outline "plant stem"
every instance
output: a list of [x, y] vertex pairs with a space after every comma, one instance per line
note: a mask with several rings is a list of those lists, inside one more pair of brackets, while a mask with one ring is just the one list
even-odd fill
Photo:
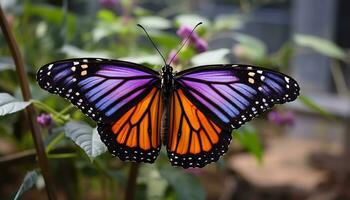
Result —
[[53, 148], [56, 144], [58, 144], [65, 136], [63, 131], [62, 133], [61, 133], [50, 142], [46, 147], [46, 153], [48, 154]]
[[125, 200], [133, 200], [134, 198], [135, 191], [136, 185], [136, 181], [140, 164], [132, 162], [130, 168], [128, 180], [127, 185], [125, 197]]
[[[29, 121], [30, 127], [36, 150], [38, 157], [38, 163], [45, 181], [45, 184], [48, 197], [51, 200], [57, 200], [53, 181], [49, 173], [48, 163], [41, 135], [40, 129], [36, 121], [35, 109], [33, 105], [29, 105], [26, 109], [26, 114]], [[13, 58], [15, 63], [17, 76], [18, 75], [23, 97], [24, 101], [28, 101], [31, 99], [31, 95], [29, 87], [27, 75], [24, 66], [22, 58], [18, 47], [13, 35], [12, 34], [1, 6], [0, 7], [0, 23], [2, 31], [10, 49]]]

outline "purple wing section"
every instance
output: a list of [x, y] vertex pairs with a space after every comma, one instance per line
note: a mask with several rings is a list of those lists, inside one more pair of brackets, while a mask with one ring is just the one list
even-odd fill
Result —
[[181, 72], [175, 77], [175, 81], [178, 87], [182, 87], [186, 93], [197, 106], [213, 116], [213, 120], [215, 120], [225, 128], [229, 129], [234, 129], [239, 127], [245, 122], [250, 120], [275, 104], [281, 104], [286, 102], [295, 100], [299, 94], [299, 87], [296, 81], [288, 76], [278, 72], [257, 67], [240, 65], [220, 65], [216, 66], [204, 66], [191, 69]]
[[125, 112], [134, 105], [141, 99], [155, 86], [160, 87], [160, 82], [158, 73], [152, 70], [137, 64], [122, 61], [93, 58], [85, 58], [81, 59], [73, 59], [60, 61], [48, 64], [39, 69], [37, 76], [37, 81], [42, 88], [48, 91], [59, 95], [69, 100], [86, 114], [96, 121], [106, 123], [112, 121]]

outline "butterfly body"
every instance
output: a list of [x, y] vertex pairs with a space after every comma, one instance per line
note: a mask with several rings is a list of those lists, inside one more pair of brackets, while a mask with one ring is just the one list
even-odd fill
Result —
[[295, 80], [284, 74], [258, 67], [243, 65], [210, 65], [197, 67], [174, 73], [171, 65], [166, 65], [158, 72], [138, 64], [124, 61], [95, 58], [82, 58], [65, 60], [49, 63], [38, 70], [37, 81], [42, 88], [52, 93], [57, 94], [69, 100], [87, 115], [97, 122], [98, 130], [102, 140], [107, 146], [110, 153], [122, 160], [153, 163], [159, 154], [162, 143], [166, 146], [169, 158], [172, 165], [184, 167], [202, 167], [219, 159], [228, 149], [231, 139], [231, 131], [257, 116], [275, 104], [279, 104], [294, 100], [299, 95], [299, 87]]

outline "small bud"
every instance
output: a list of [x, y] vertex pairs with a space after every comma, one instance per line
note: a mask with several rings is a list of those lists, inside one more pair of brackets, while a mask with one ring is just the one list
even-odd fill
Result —
[[46, 128], [51, 126], [52, 124], [52, 118], [50, 114], [43, 113], [41, 114], [37, 117], [37, 121], [39, 124], [41, 126]]

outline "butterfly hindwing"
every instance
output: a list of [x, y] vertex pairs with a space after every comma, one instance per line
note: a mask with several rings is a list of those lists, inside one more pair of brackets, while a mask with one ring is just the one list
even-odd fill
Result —
[[132, 107], [149, 93], [152, 87], [161, 83], [157, 72], [137, 64], [121, 61], [96, 58], [82, 58], [80, 59], [72, 59], [59, 61], [48, 64], [40, 68], [37, 74], [37, 80], [40, 86], [51, 93], [57, 94], [69, 100], [87, 115], [96, 121], [102, 123], [107, 123], [115, 120]]
[[224, 154], [227, 150], [231, 140], [231, 134], [221, 128], [212, 120], [207, 117], [199, 108], [194, 105], [184, 93], [182, 89], [173, 90], [170, 100], [168, 118], [169, 116], [169, 133], [167, 141], [167, 149], [169, 158], [172, 165], [179, 166], [186, 168], [191, 167], [203, 167], [207, 164], [218, 160], [220, 156]]
[[182, 88], [184, 92], [195, 105], [203, 112], [224, 129], [228, 131], [239, 128], [243, 124], [248, 121], [257, 116], [275, 104], [281, 104], [286, 102], [295, 100], [299, 94], [299, 87], [296, 81], [290, 77], [279, 72], [257, 67], [241, 65], [211, 65], [194, 68], [180, 72], [175, 78], [176, 87]]
[[116, 121], [109, 124], [98, 124], [98, 132], [100, 133], [101, 139], [107, 146], [109, 151], [115, 156], [119, 157], [123, 161], [127, 160], [139, 162], [146, 162], [153, 163], [159, 154], [161, 146], [161, 120], [163, 112], [163, 98], [159, 88], [154, 87], [145, 98], [144, 98], [129, 110], [120, 118]]

